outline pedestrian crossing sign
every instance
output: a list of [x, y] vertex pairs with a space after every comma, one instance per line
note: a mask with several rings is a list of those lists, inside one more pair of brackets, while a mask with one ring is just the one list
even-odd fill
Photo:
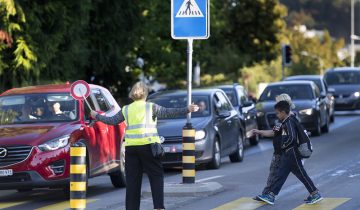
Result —
[[173, 39], [207, 39], [209, 36], [209, 4], [208, 0], [171, 0], [171, 35]]

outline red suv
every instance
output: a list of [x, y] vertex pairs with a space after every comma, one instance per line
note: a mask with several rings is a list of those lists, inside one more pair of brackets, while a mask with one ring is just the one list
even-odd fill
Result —
[[[70, 159], [70, 145], [77, 143], [85, 145], [87, 149], [87, 178], [105, 174], [109, 174], [112, 184], [116, 187], [121, 187], [125, 185], [124, 160], [124, 148], [122, 144], [125, 128], [124, 123], [114, 126], [94, 121], [90, 116], [90, 110], [84, 101], [76, 101], [70, 95], [70, 84], [46, 85], [11, 89], [0, 95], [0, 189], [16, 189], [21, 192], [41, 187], [61, 188], [68, 189], [69, 183]], [[90, 85], [91, 93], [86, 100], [93, 110], [99, 110], [104, 114], [111, 116], [121, 109], [108, 90], [100, 86]]]

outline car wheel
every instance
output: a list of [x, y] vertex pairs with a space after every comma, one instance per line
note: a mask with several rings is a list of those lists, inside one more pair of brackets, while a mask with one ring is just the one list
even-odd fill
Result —
[[330, 124], [329, 120], [329, 116], [326, 117], [326, 122], [324, 126], [323, 126], [321, 130], [323, 131], [321, 132], [328, 133], [329, 131], [329, 124]]
[[243, 160], [244, 156], [244, 142], [242, 137], [240, 135], [238, 139], [237, 149], [233, 154], [229, 155], [230, 161], [233, 162], [241, 162]]
[[251, 145], [257, 145], [259, 142], [259, 135], [255, 134], [257, 135], [254, 135], [250, 138], [249, 139]]
[[315, 124], [316, 128], [313, 132], [314, 136], [318, 136], [321, 135], [321, 125], [320, 118], [318, 115], [317, 119], [316, 126]]
[[219, 169], [221, 164], [221, 154], [220, 145], [219, 141], [217, 137], [215, 137], [213, 147], [212, 159], [211, 160], [209, 164], [208, 162], [208, 168], [211, 169]]
[[121, 147], [120, 160], [120, 167], [119, 171], [114, 172], [110, 173], [109, 174], [111, 181], [114, 187], [117, 188], [125, 187], [126, 185], [125, 165], [125, 147], [123, 143]]
[[330, 121], [332, 124], [335, 120], [334, 112], [330, 117]]

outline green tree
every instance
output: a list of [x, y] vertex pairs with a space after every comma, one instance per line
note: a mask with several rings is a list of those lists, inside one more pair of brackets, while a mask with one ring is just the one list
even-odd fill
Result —
[[324, 31], [324, 35], [321, 37], [305, 37], [303, 33], [299, 31], [295, 30], [288, 33], [289, 35], [290, 44], [292, 48], [292, 58], [293, 62], [286, 75], [311, 74], [321, 74], [328, 68], [336, 66], [340, 66], [344, 65], [343, 61], [339, 58], [337, 54], [344, 46], [344, 40], [333, 40], [330, 35], [328, 31]]

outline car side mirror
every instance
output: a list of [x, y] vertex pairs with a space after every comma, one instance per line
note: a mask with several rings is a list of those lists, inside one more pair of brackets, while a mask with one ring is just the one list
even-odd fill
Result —
[[219, 112], [219, 117], [222, 118], [226, 118], [230, 116], [231, 115], [230, 111], [223, 111]]
[[326, 94], [322, 92], [321, 94], [320, 92], [320, 97], [321, 99], [326, 98]]
[[253, 102], [251, 101], [246, 101], [243, 103], [243, 107], [248, 107], [253, 105]]
[[327, 91], [328, 93], [333, 94], [335, 93], [335, 89], [333, 88], [328, 88]]

